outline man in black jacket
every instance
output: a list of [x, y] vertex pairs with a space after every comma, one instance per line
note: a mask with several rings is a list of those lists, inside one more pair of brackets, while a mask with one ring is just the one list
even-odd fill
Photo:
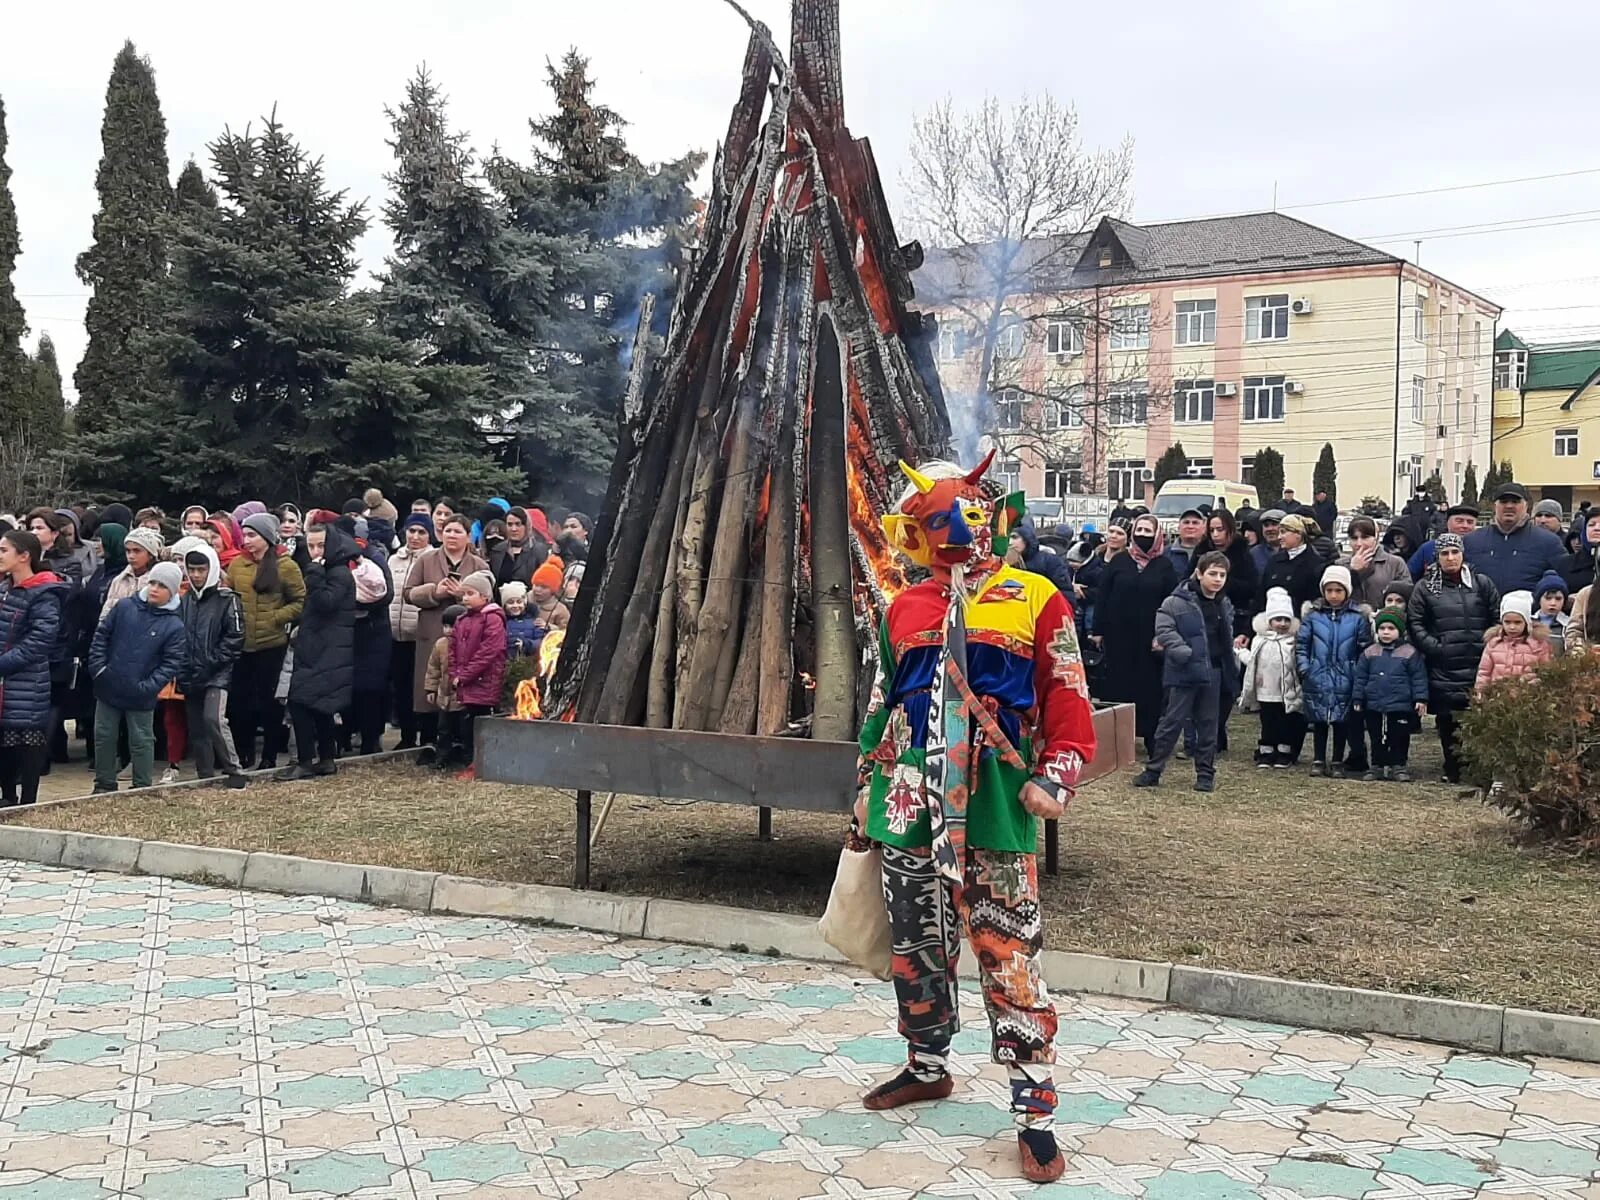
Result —
[[1338, 515], [1337, 505], [1329, 496], [1325, 489], [1318, 489], [1315, 493], [1311, 513], [1324, 533], [1331, 537], [1335, 535]]
[[224, 719], [233, 668], [243, 646], [242, 614], [238, 597], [223, 580], [217, 555], [210, 546], [200, 545], [184, 554], [188, 587], [180, 603], [186, 638], [186, 661], [178, 676], [179, 690], [183, 692], [198, 777], [212, 778], [219, 764], [232, 789], [247, 785], [228, 724]]

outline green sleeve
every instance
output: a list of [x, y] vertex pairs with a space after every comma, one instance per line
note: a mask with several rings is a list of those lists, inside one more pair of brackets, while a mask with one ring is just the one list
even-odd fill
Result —
[[880, 625], [877, 681], [861, 732], [859, 742], [861, 754], [865, 756], [875, 749], [881, 741], [890, 715], [890, 708], [886, 698], [892, 682], [896, 665], [885, 619]]

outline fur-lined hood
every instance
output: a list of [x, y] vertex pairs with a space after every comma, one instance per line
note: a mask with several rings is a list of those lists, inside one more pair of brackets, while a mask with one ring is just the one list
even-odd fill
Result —
[[[1252, 628], [1257, 636], [1265, 636], [1273, 634], [1267, 614], [1263, 612], [1255, 615], [1252, 621]], [[1292, 638], [1298, 633], [1301, 623], [1299, 619], [1291, 616], [1289, 630], [1281, 636]]]
[[[1547, 641], [1550, 635], [1548, 626], [1536, 618], [1529, 622], [1525, 622], [1528, 626], [1528, 632], [1524, 635], [1519, 635], [1518, 640], [1525, 638], [1530, 641]], [[1485, 645], [1493, 645], [1503, 641], [1509, 641], [1513, 640], [1505, 635], [1503, 625], [1497, 624], [1486, 630], [1484, 636]]]

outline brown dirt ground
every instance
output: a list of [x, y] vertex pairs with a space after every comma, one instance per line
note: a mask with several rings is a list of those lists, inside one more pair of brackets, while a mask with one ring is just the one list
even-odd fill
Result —
[[[1303, 772], [1254, 771], [1238, 749], [1223, 764], [1216, 794], [1195, 794], [1181, 760], [1158, 791], [1134, 790], [1128, 772], [1085, 788], [1063, 828], [1062, 874], [1043, 882], [1049, 946], [1600, 1016], [1600, 924], [1594, 917], [1600, 865], [1552, 847], [1520, 845], [1503, 818], [1452, 788], [1312, 780]], [[33, 825], [278, 852], [557, 885], [570, 882], [573, 818], [571, 796], [540, 789], [462, 782], [408, 764], [390, 763], [348, 770], [332, 781], [96, 800], [6, 816]], [[594, 880], [604, 890], [800, 912], [821, 912], [845, 824], [843, 817], [775, 812], [775, 842], [758, 842], [753, 811], [712, 804], [680, 804], [619, 797], [594, 855]], [[1419, 737], [1412, 764], [1422, 779], [1438, 769], [1436, 743]]]

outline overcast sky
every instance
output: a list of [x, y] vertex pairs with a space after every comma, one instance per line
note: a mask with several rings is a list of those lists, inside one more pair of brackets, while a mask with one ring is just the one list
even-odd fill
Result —
[[[913, 115], [948, 93], [960, 104], [1047, 90], [1077, 104], [1087, 140], [1111, 145], [1128, 133], [1135, 142], [1135, 221], [1272, 208], [1274, 191], [1283, 210], [1409, 258], [1422, 235], [1421, 264], [1508, 307], [1503, 322], [1536, 340], [1600, 336], [1600, 159], [1591, 124], [1600, 106], [1600, 76], [1576, 51], [1598, 44], [1600, 5], [1466, 1], [1398, 5], [1389, 0], [1198, 4], [1160, 0], [1102, 10], [1038, 0], [844, 0], [846, 113], [853, 132], [871, 137], [894, 204]], [[485, 0], [450, 6], [413, 0], [282, 0], [261, 8], [166, 0], [159, 5], [77, 0], [69, 6], [25, 5], [8, 12], [0, 68], [23, 250], [16, 278], [33, 332], [53, 335], [68, 374], [81, 353], [84, 292], [72, 264], [90, 238], [103, 92], [114, 55], [128, 36], [155, 65], [173, 175], [225, 126], [241, 127], [271, 108], [351, 196], [381, 201], [389, 155], [384, 106], [397, 102], [414, 67], [425, 60], [451, 98], [453, 120], [479, 147], [527, 153], [526, 118], [550, 107], [542, 66], [574, 45], [590, 57], [599, 97], [629, 119], [631, 148], [652, 159], [715, 146], [736, 91], [746, 30], [721, 0]], [[1360, 203], [1298, 205], [1568, 172], [1568, 177]], [[1548, 217], [1564, 222], [1548, 228], [1447, 237], [1417, 232]], [[786, 0], [746, 0], [787, 42]], [[361, 247], [369, 269], [379, 264], [386, 244], [378, 222]]]

